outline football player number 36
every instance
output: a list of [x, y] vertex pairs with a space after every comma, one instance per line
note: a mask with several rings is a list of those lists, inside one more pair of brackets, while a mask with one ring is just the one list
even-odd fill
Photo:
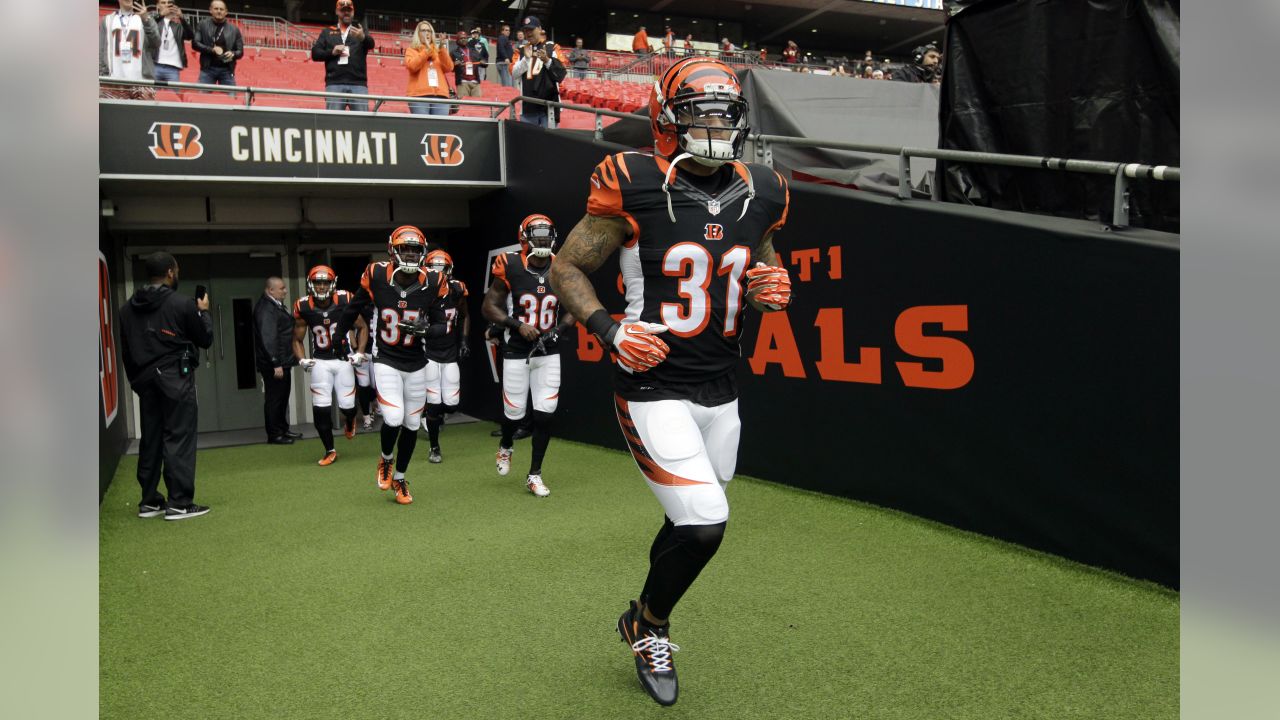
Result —
[[546, 294], [541, 296], [541, 300], [533, 294], [525, 293], [520, 298], [520, 304], [523, 310], [520, 320], [524, 323], [532, 326], [542, 332], [553, 330], [557, 321], [557, 314], [556, 310], [558, 301], [556, 295]]
[[664, 275], [679, 278], [677, 293], [686, 303], [662, 303], [660, 311], [662, 322], [676, 335], [688, 337], [699, 334], [706, 328], [710, 320], [712, 299], [709, 290], [715, 273], [716, 278], [723, 277], [726, 284], [724, 316], [722, 331], [726, 337], [737, 333], [743, 294], [742, 278], [750, 259], [750, 252], [747, 247], [739, 245], [731, 247], [716, 260], [702, 244], [687, 242], [673, 245], [663, 258], [662, 267]]

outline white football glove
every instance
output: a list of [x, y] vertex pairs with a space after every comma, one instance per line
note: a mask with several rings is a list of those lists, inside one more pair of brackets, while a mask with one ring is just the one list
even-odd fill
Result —
[[316, 360], [309, 358], [304, 358], [299, 361], [299, 364], [305, 372], [310, 372], [316, 363]]
[[647, 371], [665, 360], [670, 349], [668, 345], [656, 335], [668, 330], [668, 326], [642, 321], [622, 323], [613, 337], [614, 359], [625, 371], [633, 373]]
[[354, 366], [358, 366], [362, 365], [369, 360], [369, 355], [363, 353], [353, 352], [348, 355], [348, 361]]

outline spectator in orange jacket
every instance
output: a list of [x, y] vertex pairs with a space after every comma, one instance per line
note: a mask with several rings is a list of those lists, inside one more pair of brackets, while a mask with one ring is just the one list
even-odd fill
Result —
[[405, 94], [411, 97], [427, 97], [438, 98], [446, 102], [409, 102], [410, 112], [414, 114], [449, 115], [449, 87], [447, 77], [455, 68], [447, 46], [447, 38], [437, 37], [432, 24], [426, 21], [420, 21], [415, 30], [413, 38], [405, 56], [405, 66], [408, 72], [408, 88]]
[[638, 32], [634, 35], [632, 47], [634, 53], [648, 54], [651, 50], [645, 26], [640, 26]]

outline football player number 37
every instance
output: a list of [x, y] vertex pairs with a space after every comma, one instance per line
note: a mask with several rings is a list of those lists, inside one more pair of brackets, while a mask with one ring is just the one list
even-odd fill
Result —
[[709, 290], [713, 280], [726, 282], [724, 317], [722, 331], [725, 336], [736, 335], [743, 294], [741, 280], [751, 258], [748, 247], [738, 245], [731, 247], [716, 260], [704, 246], [698, 243], [686, 242], [673, 245], [663, 257], [662, 268], [664, 275], [679, 278], [677, 292], [687, 303], [662, 303], [660, 311], [662, 322], [674, 334], [684, 337], [700, 334], [707, 326], [711, 317], [711, 298]]
[[[382, 325], [380, 333], [380, 340], [388, 345], [400, 345], [402, 334], [399, 325], [402, 321], [412, 323], [420, 317], [420, 310], [406, 310], [399, 312], [394, 308], [383, 308], [381, 312]], [[403, 345], [408, 346], [413, 344], [413, 335], [405, 335]]]

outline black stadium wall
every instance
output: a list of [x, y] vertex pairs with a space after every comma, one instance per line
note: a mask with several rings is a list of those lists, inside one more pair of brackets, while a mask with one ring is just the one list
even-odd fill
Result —
[[103, 223], [100, 229], [100, 242], [98, 263], [99, 301], [99, 378], [97, 395], [100, 423], [99, 446], [99, 502], [104, 496], [127, 444], [126, 421], [123, 414], [123, 366], [118, 358], [119, 335], [116, 325], [116, 311], [123, 300], [114, 296], [114, 283], [118, 277], [118, 265], [112, 240]]
[[[795, 282], [795, 300], [787, 313], [748, 314], [740, 369], [742, 436], [738, 472], [789, 485], [862, 500], [1170, 586], [1178, 586], [1178, 237], [1139, 230], [1111, 234], [1090, 223], [937, 203], [910, 202], [793, 181], [789, 222], [774, 241]], [[479, 313], [489, 249], [514, 243], [517, 224], [529, 212], [547, 213], [565, 236], [584, 212], [589, 172], [604, 155], [623, 148], [508, 122], [509, 188], [472, 201], [470, 238], [452, 248], [459, 275], [472, 290], [473, 344], [484, 326]], [[611, 370], [600, 347], [580, 329], [563, 347], [563, 385], [555, 429], [559, 437], [624, 449], [610, 400]], [[463, 368], [464, 412], [495, 421], [502, 411], [485, 352], [475, 352]], [[623, 309], [615, 258], [592, 276], [602, 300], [612, 312]], [[546, 467], [554, 474], [554, 446]]]

